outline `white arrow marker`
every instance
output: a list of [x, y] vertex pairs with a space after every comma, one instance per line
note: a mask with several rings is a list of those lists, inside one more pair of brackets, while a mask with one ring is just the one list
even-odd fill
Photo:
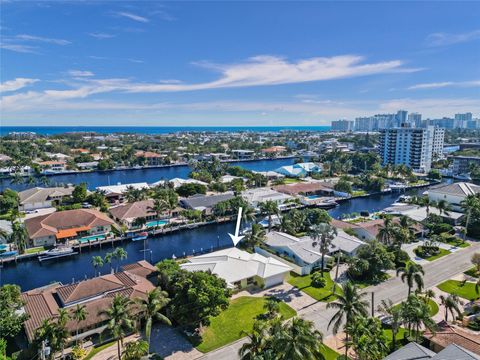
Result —
[[231, 238], [235, 246], [245, 237], [243, 236], [239, 236], [239, 232], [241, 220], [242, 211], [242, 207], [239, 207], [239, 210], [236, 224], [235, 235], [233, 235], [229, 233], [229, 235]]

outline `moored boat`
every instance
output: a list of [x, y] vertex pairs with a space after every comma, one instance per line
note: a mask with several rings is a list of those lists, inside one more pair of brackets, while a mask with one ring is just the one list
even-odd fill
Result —
[[57, 247], [44, 252], [40, 255], [39, 254], [38, 260], [40, 261], [44, 261], [53, 259], [58, 258], [70, 256], [77, 254], [72, 247], [69, 247], [66, 246], [62, 247]]
[[148, 232], [141, 232], [137, 234], [132, 238], [132, 241], [139, 241], [146, 240], [148, 237]]

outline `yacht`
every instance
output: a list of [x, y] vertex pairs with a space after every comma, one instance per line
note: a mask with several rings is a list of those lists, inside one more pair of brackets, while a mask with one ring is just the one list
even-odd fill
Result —
[[460, 174], [454, 175], [454, 179], [459, 180], [467, 181], [471, 181], [472, 179], [469, 174], [465, 173], [464, 174]]
[[43, 252], [38, 258], [39, 261], [44, 261], [53, 259], [63, 257], [71, 256], [77, 254], [72, 247], [65, 246], [63, 247], [56, 247], [47, 251]]
[[132, 241], [139, 241], [146, 240], [148, 236], [148, 232], [141, 232], [137, 234], [132, 238]]

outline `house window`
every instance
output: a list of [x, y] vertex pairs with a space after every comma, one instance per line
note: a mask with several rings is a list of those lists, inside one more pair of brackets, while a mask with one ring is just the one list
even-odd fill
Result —
[[247, 278], [247, 285], [250, 285], [255, 284], [255, 280], [254, 277], [249, 277], [251, 278]]
[[233, 284], [235, 288], [239, 288], [237, 289], [241, 288], [241, 281], [236, 281], [238, 282], [234, 282], [234, 284]]

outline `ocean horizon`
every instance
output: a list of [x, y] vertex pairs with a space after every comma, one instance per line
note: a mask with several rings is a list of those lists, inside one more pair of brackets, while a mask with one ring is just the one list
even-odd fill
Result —
[[33, 132], [40, 135], [52, 135], [66, 133], [81, 132], [105, 134], [116, 133], [131, 133], [154, 134], [165, 134], [189, 131], [190, 132], [239, 132], [243, 131], [258, 132], [276, 132], [288, 130], [297, 131], [316, 131], [323, 132], [331, 130], [331, 126], [260, 126], [256, 127], [248, 126], [183, 126], [179, 127], [175, 126], [0, 126], [0, 136], [4, 136], [14, 132]]

